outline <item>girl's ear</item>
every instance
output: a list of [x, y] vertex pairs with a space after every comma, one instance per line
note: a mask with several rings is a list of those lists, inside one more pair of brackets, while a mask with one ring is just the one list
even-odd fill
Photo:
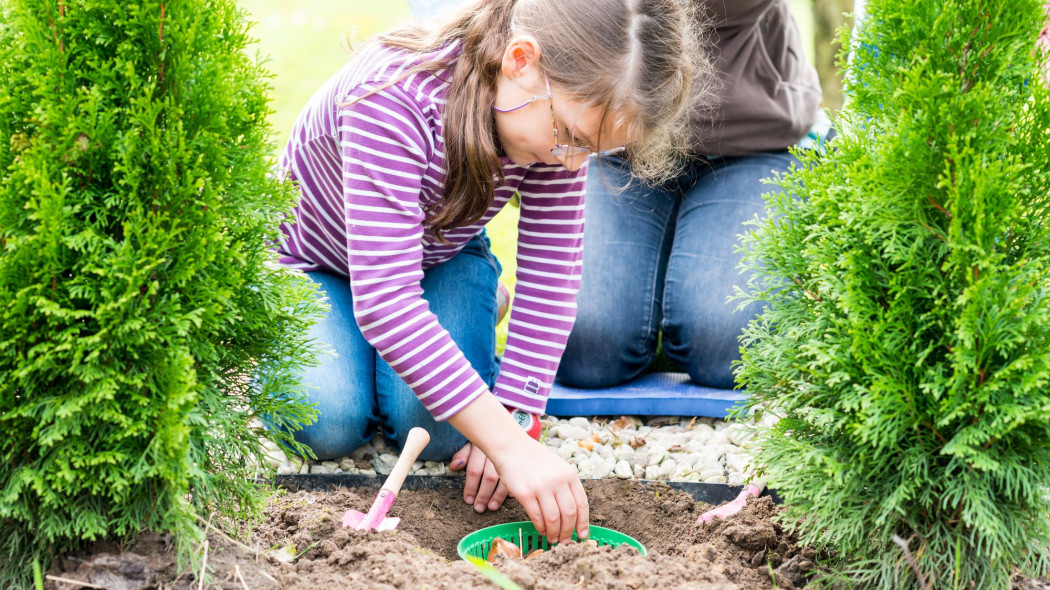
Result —
[[539, 67], [539, 61], [541, 50], [539, 43], [533, 36], [524, 34], [513, 37], [505, 50], [502, 58], [501, 69], [504, 76], [526, 87], [531, 87], [538, 83], [542, 84], [542, 73]]

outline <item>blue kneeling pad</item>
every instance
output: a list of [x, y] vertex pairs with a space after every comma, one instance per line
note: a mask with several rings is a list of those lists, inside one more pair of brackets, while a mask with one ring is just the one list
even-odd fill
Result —
[[647, 373], [629, 382], [613, 387], [597, 389], [580, 389], [557, 384], [553, 384], [546, 408], [546, 414], [554, 416], [629, 415], [697, 416], [724, 418], [732, 407], [743, 401], [746, 393], [742, 390], [729, 390], [710, 388], [693, 383], [687, 374], [672, 372]]

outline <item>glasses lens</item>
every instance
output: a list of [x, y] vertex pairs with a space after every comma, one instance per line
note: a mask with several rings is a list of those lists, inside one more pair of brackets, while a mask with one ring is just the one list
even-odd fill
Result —
[[588, 156], [592, 153], [588, 148], [578, 146], [566, 145], [559, 145], [551, 150], [552, 154], [559, 157]]

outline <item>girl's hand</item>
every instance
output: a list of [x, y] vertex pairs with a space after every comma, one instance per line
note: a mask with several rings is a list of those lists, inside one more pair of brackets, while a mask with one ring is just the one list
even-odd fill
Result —
[[[581, 539], [586, 537], [589, 518], [589, 505], [576, 471], [570, 466], [541, 445], [537, 445], [540, 451], [538, 461], [552, 461], [551, 466], [531, 468], [536, 462], [530, 461], [517, 466], [512, 456], [507, 471], [514, 472], [512, 477], [524, 479], [524, 488], [521, 496], [511, 493], [521, 503], [540, 534], [547, 536], [551, 543], [570, 541], [574, 529]], [[479, 512], [499, 509], [509, 492], [493, 463], [476, 447], [469, 443], [453, 456], [450, 468], [457, 471], [466, 468], [466, 483], [464, 489], [464, 500]], [[558, 488], [567, 488], [568, 494]], [[530, 509], [529, 502], [535, 507]]]
[[539, 533], [546, 536], [550, 543], [562, 543], [571, 541], [574, 529], [580, 541], [589, 535], [589, 507], [586, 495], [576, 470], [546, 447], [525, 435], [519, 444], [515, 445], [499, 456], [491, 458], [501, 478], [501, 483], [523, 507]]
[[489, 461], [482, 451], [469, 442], [453, 456], [449, 468], [454, 471], [466, 470], [466, 479], [464, 487], [464, 502], [472, 504], [477, 512], [482, 513], [488, 510], [497, 510], [503, 503], [508, 495], [508, 490], [499, 477], [493, 464]]
[[[500, 505], [506, 496], [499, 488], [504, 487], [523, 507], [539, 533], [546, 536], [550, 542], [563, 542], [571, 540], [574, 528], [581, 539], [588, 536], [589, 508], [585, 492], [575, 469], [525, 432], [495, 397], [489, 394], [480, 396], [450, 418], [448, 422], [474, 444], [468, 451], [466, 446], [455, 454], [453, 463], [467, 455], [468, 480], [464, 495], [465, 500], [477, 489], [473, 504], [497, 501]], [[488, 472], [493, 467], [496, 474]]]

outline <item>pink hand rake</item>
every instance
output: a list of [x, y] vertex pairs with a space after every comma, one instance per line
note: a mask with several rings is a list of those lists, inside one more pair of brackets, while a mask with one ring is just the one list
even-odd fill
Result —
[[351, 509], [344, 516], [342, 520], [342, 528], [351, 528], [358, 530], [375, 530], [379, 531], [394, 530], [400, 521], [398, 517], [386, 517], [394, 502], [399, 491], [415, 460], [430, 441], [430, 435], [426, 430], [416, 427], [410, 431], [401, 454], [377, 495], [367, 514]]

